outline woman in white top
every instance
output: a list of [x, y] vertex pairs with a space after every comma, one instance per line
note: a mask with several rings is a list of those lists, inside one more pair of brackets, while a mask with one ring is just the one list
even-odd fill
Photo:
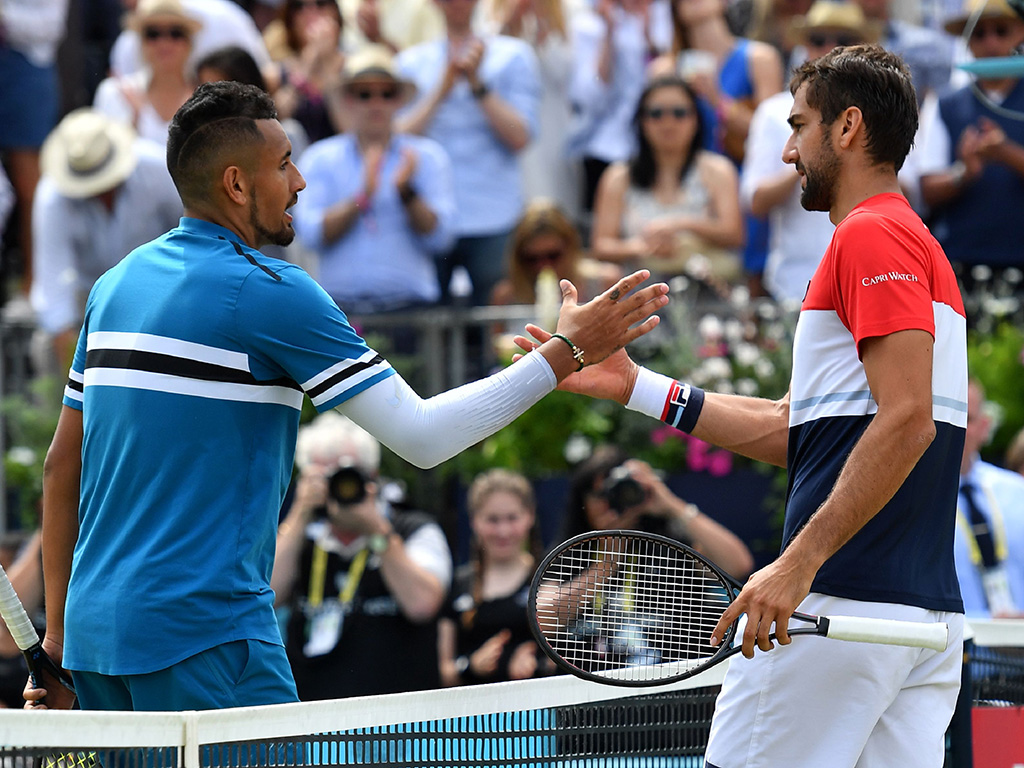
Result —
[[131, 124], [141, 137], [166, 145], [168, 126], [175, 113], [194, 91], [195, 83], [188, 65], [194, 36], [200, 27], [200, 22], [188, 15], [179, 0], [142, 0], [128, 23], [139, 35], [145, 68], [140, 72], [122, 77], [110, 77], [100, 83], [94, 99], [94, 108], [113, 118]]
[[704, 126], [693, 90], [678, 76], [664, 76], [651, 81], [643, 91], [634, 120], [639, 152], [628, 162], [613, 163], [601, 177], [596, 196], [593, 235], [593, 256], [629, 267], [639, 264], [661, 275], [679, 274], [693, 254], [701, 253], [710, 260], [713, 275], [728, 281], [738, 276], [740, 264], [735, 250], [743, 244], [744, 232], [738, 194], [738, 174], [732, 163], [724, 156], [701, 149]]

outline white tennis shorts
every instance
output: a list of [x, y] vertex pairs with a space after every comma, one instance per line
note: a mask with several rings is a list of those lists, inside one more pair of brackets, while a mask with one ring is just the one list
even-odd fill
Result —
[[949, 643], [945, 652], [842, 641], [814, 636], [795, 636], [789, 646], [777, 646], [767, 653], [756, 649], [754, 659], [733, 656], [717, 701], [706, 758], [707, 766], [717, 768], [822, 768], [941, 768], [944, 757], [944, 735], [953, 713], [959, 689], [963, 654], [963, 614], [932, 611], [905, 605], [856, 601], [811, 593], [797, 610], [816, 615], [842, 615], [916, 621], [943, 621], [949, 624]]

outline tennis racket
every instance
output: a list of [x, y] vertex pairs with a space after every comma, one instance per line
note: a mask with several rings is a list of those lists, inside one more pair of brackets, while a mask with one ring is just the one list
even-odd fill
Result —
[[4, 569], [0, 565], [0, 614], [15, 642], [26, 658], [33, 687], [41, 687], [41, 676], [43, 672], [57, 680], [74, 694], [74, 686], [70, 676], [58, 667], [43, 650], [37, 633], [31, 622]]
[[[666, 537], [636, 531], [614, 530], [584, 533], [561, 544], [542, 560], [532, 580], [528, 605], [531, 627], [539, 644], [558, 667], [578, 677], [607, 684], [642, 687], [663, 684], [688, 678], [741, 651], [736, 641], [739, 621], [732, 623], [718, 647], [709, 645], [711, 632], [743, 586], [691, 548]], [[947, 624], [839, 616], [819, 617], [794, 612], [792, 619], [809, 625], [789, 628], [789, 635], [811, 634], [842, 640], [945, 650], [948, 640]]]

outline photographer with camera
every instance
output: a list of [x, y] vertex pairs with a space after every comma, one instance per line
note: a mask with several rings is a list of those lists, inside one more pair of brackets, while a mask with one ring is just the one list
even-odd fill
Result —
[[425, 513], [398, 510], [391, 502], [377, 478], [380, 445], [371, 435], [337, 412], [327, 412], [299, 430], [295, 459], [300, 472], [292, 504], [278, 531], [276, 556], [271, 585], [277, 596], [275, 605], [289, 607], [285, 640], [300, 699], [304, 701], [438, 688], [436, 618], [451, 581], [452, 558], [442, 529]]
[[569, 503], [563, 523], [562, 540], [591, 530], [631, 529], [664, 535], [681, 541], [715, 562], [741, 582], [753, 570], [754, 560], [748, 548], [739, 537], [689, 503], [675, 495], [647, 462], [629, 458], [618, 446], [602, 445], [577, 467], [570, 481]]

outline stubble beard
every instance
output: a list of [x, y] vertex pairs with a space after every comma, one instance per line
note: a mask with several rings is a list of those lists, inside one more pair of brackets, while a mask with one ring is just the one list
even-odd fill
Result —
[[254, 190], [250, 206], [250, 223], [260, 245], [270, 244], [280, 246], [287, 246], [295, 239], [295, 230], [289, 225], [282, 224], [279, 230], [270, 230], [262, 226], [259, 220], [259, 208], [257, 198]]
[[805, 176], [805, 185], [801, 192], [800, 202], [804, 210], [831, 212], [835, 198], [835, 191], [839, 174], [839, 161], [826, 134], [821, 143], [820, 165], [813, 169], [805, 165], [800, 166]]

